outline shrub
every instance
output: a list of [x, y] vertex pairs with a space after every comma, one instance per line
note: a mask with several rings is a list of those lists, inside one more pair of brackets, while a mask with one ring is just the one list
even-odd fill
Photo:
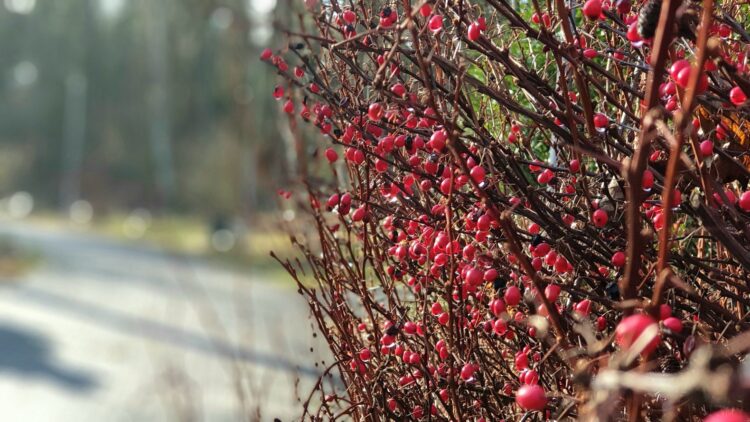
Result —
[[299, 152], [307, 148], [296, 123], [301, 117], [319, 129], [323, 143], [307, 169], [305, 207], [315, 235], [293, 238], [309, 265], [280, 260], [296, 281], [337, 361], [328, 368], [340, 375], [347, 389], [335, 391], [319, 383], [320, 405], [305, 404], [305, 418], [472, 420], [561, 419], [605, 420], [636, 419], [698, 420], [719, 407], [741, 406], [748, 391], [738, 366], [748, 346], [750, 258], [750, 197], [746, 164], [748, 125], [747, 6], [732, 2], [589, 0], [582, 3], [492, 0], [480, 1], [317, 3], [311, 0], [295, 28], [281, 28], [290, 43], [281, 51], [264, 50], [262, 58], [277, 68], [286, 84], [274, 90], [296, 131]]

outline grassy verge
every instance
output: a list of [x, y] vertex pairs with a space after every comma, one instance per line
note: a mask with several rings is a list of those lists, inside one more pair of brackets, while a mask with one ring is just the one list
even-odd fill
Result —
[[151, 218], [145, 226], [140, 228], [137, 236], [133, 236], [132, 223], [126, 215], [113, 214], [96, 220], [92, 226], [95, 231], [109, 236], [136, 242], [144, 242], [158, 246], [175, 253], [204, 257], [211, 261], [251, 273], [269, 281], [292, 282], [284, 270], [269, 255], [270, 249], [284, 256], [294, 256], [294, 251], [289, 242], [288, 236], [275, 226], [271, 218], [262, 218], [252, 223], [236, 241], [236, 246], [227, 252], [217, 252], [211, 245], [210, 231], [208, 222], [195, 217], [183, 216], [161, 216]]

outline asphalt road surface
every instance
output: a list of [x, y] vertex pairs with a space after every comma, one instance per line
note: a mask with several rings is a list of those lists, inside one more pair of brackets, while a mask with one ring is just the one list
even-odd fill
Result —
[[213, 421], [294, 420], [302, 409], [297, 397], [306, 397], [319, 372], [314, 363], [320, 360], [321, 340], [313, 338], [305, 303], [290, 284], [259, 280], [245, 274], [213, 266], [196, 259], [171, 256], [157, 249], [135, 246], [69, 230], [44, 228], [24, 223], [0, 222], [0, 235], [13, 237], [42, 255], [41, 265], [17, 280], [0, 280], [0, 411], [4, 421]]

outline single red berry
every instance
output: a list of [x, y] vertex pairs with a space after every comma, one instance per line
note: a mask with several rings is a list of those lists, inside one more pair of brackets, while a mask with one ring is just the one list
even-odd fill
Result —
[[552, 302], [556, 301], [559, 296], [561, 289], [559, 285], [555, 284], [550, 284], [546, 286], [545, 291], [545, 295], [547, 299], [551, 302]]
[[606, 127], [609, 123], [609, 119], [605, 114], [601, 113], [597, 113], [593, 118], [594, 124], [596, 128], [601, 129]]
[[612, 265], [619, 268], [624, 266], [626, 261], [626, 256], [624, 252], [620, 251], [619, 251], [612, 255], [611, 261]]
[[504, 299], [507, 304], [511, 306], [517, 306], [521, 299], [521, 294], [519, 289], [515, 286], [509, 286], [506, 290], [504, 295]]
[[[656, 328], [656, 322], [650, 316], [642, 314], [634, 314], [623, 319], [617, 326], [615, 332], [615, 341], [621, 348], [626, 349], [630, 348], [639, 338], [647, 328], [652, 327]], [[661, 339], [657, 329], [649, 341], [640, 353], [644, 354], [648, 354], [656, 349]]]
[[270, 59], [273, 55], [273, 53], [271, 49], [269, 48], [265, 48], [262, 52], [260, 56], [261, 60], [265, 61]]
[[676, 84], [682, 88], [686, 88], [688, 84], [691, 72], [692, 71], [691, 66], [687, 66], [687, 67], [682, 68], [677, 75], [675, 79]]
[[547, 400], [545, 393], [542, 387], [536, 384], [531, 385], [527, 384], [522, 386], [521, 386], [516, 394], [516, 403], [522, 408], [526, 410], [542, 410], [546, 406]]
[[474, 22], [474, 23], [470, 24], [467, 30], [467, 36], [469, 40], [473, 41], [477, 41], [481, 35], [481, 31], [479, 26], [478, 23]]
[[550, 169], [546, 169], [540, 173], [537, 177], [538, 184], [539, 183], [543, 185], [547, 184], [551, 181], [554, 176], [554, 174]]
[[387, 405], [390, 411], [393, 412], [398, 408], [398, 402], [393, 398], [389, 398], [387, 401]]
[[338, 158], [338, 154], [337, 153], [333, 148], [329, 147], [330, 148], [326, 149], [325, 153], [327, 160], [331, 163], [335, 162]]
[[713, 154], [714, 146], [713, 142], [709, 140], [705, 140], [700, 143], [700, 152], [703, 157], [707, 157]]
[[745, 103], [747, 99], [747, 97], [743, 90], [740, 87], [736, 86], [730, 90], [729, 98], [732, 103], [737, 106], [741, 105]]
[[730, 36], [732, 31], [730, 27], [729, 26], [725, 24], [720, 24], [717, 31], [721, 38], [726, 38]]
[[683, 325], [679, 318], [673, 317], [669, 317], [663, 320], [664, 327], [675, 333], [681, 333], [683, 328]]
[[551, 18], [549, 14], [548, 13], [544, 13], [542, 16], [542, 21], [545, 27], [550, 27], [551, 25]]
[[465, 381], [472, 381], [474, 377], [474, 374], [477, 368], [473, 365], [473, 364], [469, 363], [462, 367], [460, 374], [461, 378]]
[[485, 31], [487, 27], [485, 17], [479, 17], [477, 20], [477, 24], [480, 30], [481, 31]]
[[430, 30], [434, 33], [436, 33], [442, 30], [443, 24], [443, 17], [440, 15], [435, 15], [430, 18], [430, 19], [428, 23], [428, 26]]
[[592, 219], [595, 225], [600, 228], [604, 227], [607, 224], [608, 220], [608, 215], [606, 211], [602, 209], [598, 209], [594, 211], [592, 215]]
[[351, 10], [347, 10], [343, 12], [342, 16], [344, 20], [345, 21], [350, 24], [353, 24], [356, 20], [357, 17], [355, 13]]
[[598, 19], [601, 14], [602, 10], [602, 4], [601, 0], [588, 0], [583, 6], [582, 11], [585, 16], [590, 19]]
[[626, 38], [633, 43], [636, 43], [642, 41], [642, 38], [638, 30], [637, 23], [638, 22], [633, 22], [628, 28], [628, 30], [626, 34]]
[[355, 210], [352, 215], [352, 220], [355, 221], [360, 221], [364, 220], [367, 214], [367, 210], [366, 205], [363, 205]]
[[287, 100], [284, 105], [283, 108], [284, 112], [288, 114], [292, 114], [294, 111], [294, 102], [293, 104], [292, 100]]
[[392, 93], [398, 97], [403, 97], [406, 91], [404, 85], [400, 83], [395, 83], [390, 89]]
[[372, 355], [370, 350], [368, 349], [363, 349], [359, 352], [359, 356], [360, 360], [364, 361], [364, 362], [368, 361], [371, 357]]
[[378, 121], [382, 118], [383, 114], [383, 108], [381, 104], [376, 102], [370, 105], [368, 109], [368, 117], [373, 121]]
[[597, 57], [598, 53], [595, 49], [589, 48], [588, 48], [583, 51], [584, 58], [585, 57], [589, 59], [593, 59], [593, 58]]
[[494, 332], [498, 335], [504, 335], [507, 331], [507, 323], [501, 319], [497, 319], [493, 324], [493, 332]]
[[741, 209], [746, 212], [750, 212], [750, 191], [745, 191], [747, 192], [743, 192], [739, 199], [738, 203], [740, 208]]
[[506, 306], [503, 300], [499, 298], [495, 298], [490, 304], [490, 311], [497, 317], [498, 317], [506, 310]]
[[528, 357], [527, 353], [521, 352], [515, 356], [515, 361], [514, 361], [516, 369], [519, 370], [523, 370], [528, 368]]
[[704, 419], [704, 422], [746, 422], [750, 421], [750, 415], [740, 410], [736, 409], [724, 409], [717, 411], [710, 414]]
[[606, 329], [607, 325], [607, 321], [605, 317], [603, 316], [599, 316], [596, 321], [597, 330], [602, 331], [604, 331]]
[[650, 170], [646, 169], [643, 174], [642, 179], [642, 189], [645, 191], [649, 191], [652, 189], [654, 182], [654, 176], [653, 174]]
[[569, 162], [569, 168], [570, 172], [575, 173], [579, 172], [580, 170], [580, 162], [578, 159], [574, 159]]
[[590, 313], [591, 306], [591, 302], [589, 299], [585, 299], [576, 304], [575, 309], [576, 312], [585, 317], [587, 317]]
[[480, 183], [484, 181], [486, 173], [485, 172], [484, 168], [480, 166], [474, 166], [470, 171], [470, 175], [473, 180], [477, 183]]

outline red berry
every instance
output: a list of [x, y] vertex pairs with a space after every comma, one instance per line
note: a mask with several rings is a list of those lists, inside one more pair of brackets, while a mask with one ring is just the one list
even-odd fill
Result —
[[643, 39], [642, 38], [638, 32], [637, 23], [635, 22], [628, 27], [628, 30], [626, 34], [626, 38], [633, 43], [639, 42]]
[[602, 331], [604, 331], [606, 329], [607, 325], [607, 321], [605, 317], [603, 316], [599, 316], [596, 321], [597, 330]]
[[487, 26], [486, 25], [486, 21], [485, 17], [479, 17], [477, 20], [477, 24], [480, 30], [481, 31], [485, 31]]
[[356, 20], [356, 14], [351, 10], [347, 10], [343, 12], [342, 16], [345, 21], [350, 24], [354, 23]]
[[732, 104], [737, 106], [741, 105], [747, 101], [747, 97], [743, 90], [739, 87], [735, 86], [730, 91], [729, 97]]
[[559, 285], [555, 284], [550, 284], [546, 286], [545, 291], [545, 295], [547, 299], [551, 302], [552, 302], [556, 301], [559, 296], [561, 289]]
[[612, 265], [619, 268], [624, 266], [626, 261], [626, 256], [624, 252], [620, 251], [619, 251], [612, 255], [611, 261]]
[[750, 421], [750, 415], [740, 410], [736, 409], [724, 409], [717, 411], [710, 414], [704, 419], [704, 422], [746, 422]]
[[730, 27], [729, 26], [725, 24], [721, 24], [718, 28], [718, 33], [722, 38], [726, 38], [730, 36], [732, 31]]
[[601, 15], [602, 9], [602, 4], [601, 0], [588, 0], [583, 6], [582, 11], [585, 16], [590, 19], [597, 19]]
[[400, 83], [395, 83], [390, 89], [392, 93], [398, 97], [403, 97], [406, 91], [404, 85]]
[[575, 173], [579, 172], [580, 168], [580, 162], [578, 159], [574, 159], [569, 162], [569, 168], [570, 172]]
[[516, 355], [515, 360], [515, 366], [517, 370], [522, 370], [528, 368], [528, 356], [526, 353], [522, 352]]
[[283, 108], [284, 112], [285, 112], [288, 114], [292, 114], [294, 111], [294, 104], [291, 100], [287, 100], [284, 105]]
[[739, 199], [738, 203], [740, 208], [741, 209], [746, 212], [750, 212], [750, 191], [745, 191], [747, 192], [743, 192]]
[[551, 19], [549, 14], [548, 13], [544, 13], [542, 16], [542, 21], [545, 27], [550, 27], [551, 25]]
[[470, 171], [470, 175], [473, 180], [477, 183], [480, 183], [484, 181], [485, 177], [485, 171], [483, 167], [479, 166], [474, 166]]
[[463, 366], [460, 374], [461, 378], [465, 381], [469, 381], [473, 380], [473, 376], [477, 368], [472, 364], [470, 363]]
[[575, 311], [585, 317], [587, 317], [590, 313], [591, 306], [591, 302], [589, 299], [585, 299], [581, 301], [575, 306]]
[[652, 189], [654, 181], [654, 176], [652, 172], [650, 170], [646, 169], [643, 174], [642, 179], [642, 189], [646, 191], [650, 191]]
[[600, 228], [605, 226], [607, 224], [608, 220], [608, 216], [607, 212], [602, 209], [597, 209], [592, 215], [592, 219], [595, 225]]
[[495, 298], [490, 304], [490, 309], [493, 314], [497, 317], [501, 315], [506, 310], [506, 306], [503, 300], [498, 298]]
[[522, 408], [526, 410], [542, 410], [546, 406], [547, 400], [545, 393], [542, 387], [536, 384], [532, 385], [527, 384], [522, 386], [521, 386], [516, 394], [516, 403]]
[[352, 215], [352, 220], [355, 221], [363, 221], [367, 214], [367, 209], [365, 205], [362, 206], [356, 209]]
[[683, 324], [682, 323], [678, 318], [674, 317], [669, 317], [663, 320], [664, 327], [675, 333], [679, 333], [681, 332], [683, 328]]
[[367, 362], [371, 357], [371, 353], [369, 349], [363, 349], [359, 352], [359, 356], [360, 360]]
[[368, 109], [368, 117], [373, 121], [378, 121], [382, 118], [383, 114], [383, 109], [381, 104], [376, 102], [370, 105]]
[[609, 123], [609, 118], [605, 115], [601, 113], [597, 113], [593, 118], [594, 124], [596, 128], [605, 128]]
[[260, 56], [261, 60], [263, 60], [265, 61], [270, 59], [273, 55], [273, 53], [271, 49], [269, 48], [265, 48], [262, 52]]
[[713, 154], [714, 146], [713, 142], [709, 140], [705, 140], [700, 143], [700, 150], [701, 156], [706, 157], [707, 157]]
[[428, 23], [428, 26], [430, 30], [434, 33], [440, 32], [443, 26], [443, 17], [439, 15], [435, 15], [430, 18], [430, 19]]
[[515, 286], [509, 286], [506, 290], [504, 295], [504, 299], [507, 304], [511, 306], [519, 305], [521, 298], [521, 294], [519, 289]]
[[595, 49], [588, 48], [583, 51], [584, 58], [585, 57], [589, 59], [593, 59], [593, 58], [597, 57], [598, 53]]
[[691, 72], [691, 68], [692, 67], [688, 66], [683, 68], [677, 74], [675, 81], [682, 89], [686, 88], [689, 81], [690, 76]]
[[[642, 314], [636, 314], [624, 318], [617, 326], [615, 332], [615, 341], [621, 348], [626, 349], [630, 348], [638, 339], [647, 328], [652, 327], [656, 328], [656, 323], [650, 316]], [[655, 350], [661, 339], [657, 329], [655, 333], [641, 353], [647, 354]]]
[[467, 31], [467, 36], [469, 40], [473, 41], [477, 41], [481, 35], [481, 31], [479, 26], [477, 22], [470, 24]]
[[331, 163], [335, 162], [338, 158], [338, 154], [337, 153], [334, 149], [329, 147], [326, 151], [325, 153], [327, 160]]
[[494, 322], [493, 327], [493, 331], [498, 335], [502, 335], [506, 333], [507, 331], [507, 326], [506, 322], [501, 319], [498, 319]]

